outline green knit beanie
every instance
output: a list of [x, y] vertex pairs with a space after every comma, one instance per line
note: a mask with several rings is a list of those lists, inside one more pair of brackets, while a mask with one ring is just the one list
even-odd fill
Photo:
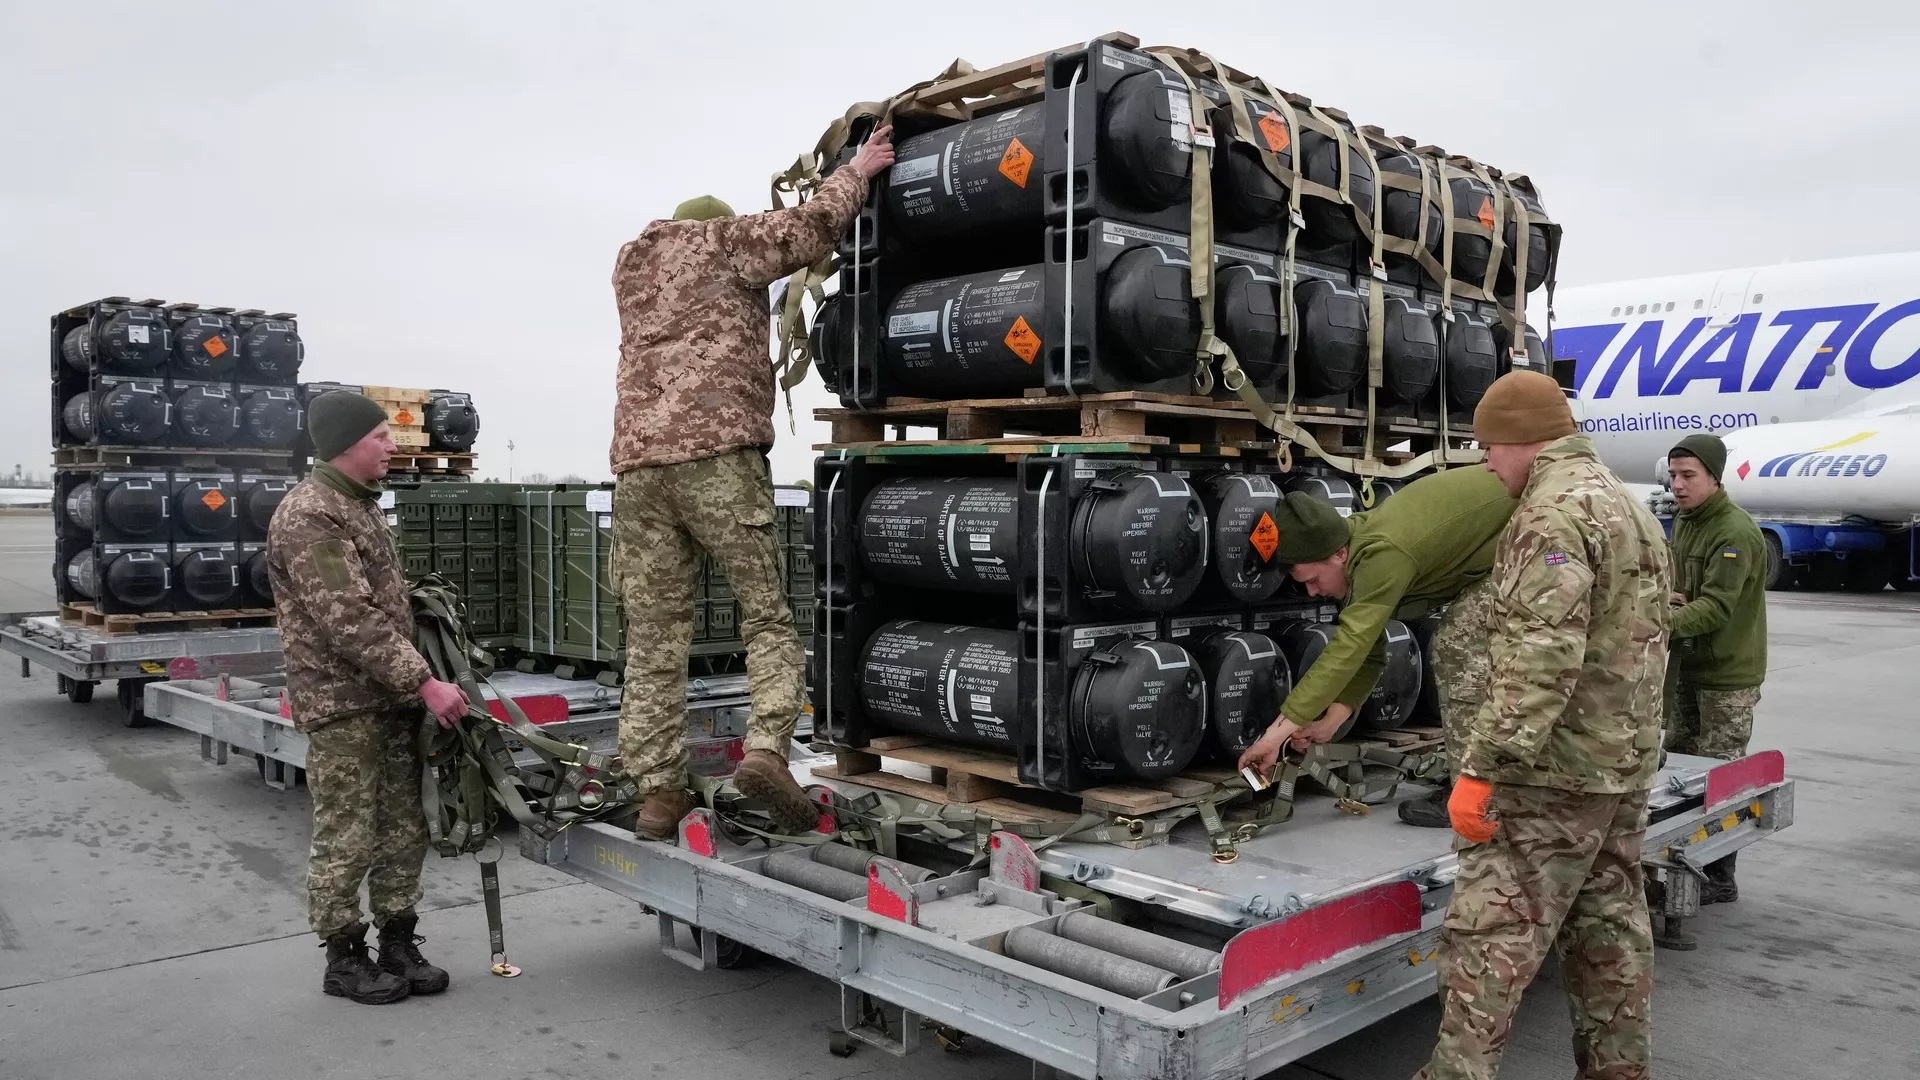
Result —
[[673, 219], [677, 221], [691, 220], [704, 221], [735, 216], [735, 212], [727, 203], [711, 195], [704, 195], [684, 201], [675, 210]]
[[1274, 556], [1277, 562], [1284, 564], [1310, 563], [1324, 560], [1348, 544], [1350, 533], [1347, 521], [1330, 502], [1296, 491], [1287, 494], [1276, 506], [1272, 516], [1280, 534]]
[[1721, 480], [1727, 456], [1727, 448], [1719, 437], [1709, 433], [1695, 433], [1684, 438], [1670, 451], [1669, 458], [1682, 455], [1694, 457], [1700, 461], [1718, 484]]
[[361, 394], [345, 391], [330, 391], [315, 398], [308, 404], [308, 427], [316, 459], [329, 461], [355, 444], [388, 418], [385, 407]]

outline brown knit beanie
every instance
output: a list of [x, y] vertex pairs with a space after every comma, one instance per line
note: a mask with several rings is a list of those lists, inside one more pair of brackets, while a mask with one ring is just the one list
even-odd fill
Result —
[[1574, 434], [1577, 426], [1564, 391], [1552, 377], [1540, 372], [1512, 371], [1496, 380], [1484, 394], [1474, 413], [1474, 439], [1482, 445], [1503, 444], [1527, 444], [1550, 441]]

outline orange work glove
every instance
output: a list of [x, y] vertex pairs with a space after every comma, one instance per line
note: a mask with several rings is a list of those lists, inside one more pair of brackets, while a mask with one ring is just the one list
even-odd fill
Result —
[[1494, 837], [1498, 828], [1498, 819], [1494, 817], [1491, 805], [1493, 791], [1491, 785], [1481, 779], [1463, 775], [1456, 780], [1448, 804], [1451, 823], [1455, 832], [1471, 843], [1486, 843]]

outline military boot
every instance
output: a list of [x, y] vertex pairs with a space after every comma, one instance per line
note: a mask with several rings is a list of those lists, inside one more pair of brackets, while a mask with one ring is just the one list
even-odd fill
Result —
[[741, 794], [766, 803], [777, 821], [792, 832], [810, 832], [818, 827], [821, 814], [820, 807], [810, 799], [793, 778], [784, 759], [772, 751], [758, 749], [748, 751], [733, 777], [734, 785]]
[[669, 841], [676, 839], [678, 823], [693, 809], [693, 800], [686, 790], [678, 787], [668, 787], [654, 790], [646, 795], [636, 819], [635, 837], [642, 840]]
[[450, 983], [449, 972], [428, 963], [417, 946], [425, 940], [414, 933], [418, 919], [416, 915], [390, 917], [380, 929], [378, 935], [379, 954], [378, 965], [381, 970], [406, 981], [412, 994], [419, 995], [439, 993], [447, 989]]
[[1451, 828], [1451, 819], [1448, 804], [1451, 792], [1451, 787], [1442, 787], [1427, 796], [1403, 801], [1398, 805], [1398, 814], [1403, 823], [1426, 828]]
[[1709, 864], [1705, 867], [1706, 879], [1700, 886], [1700, 901], [1701, 906], [1737, 902], [1739, 894], [1735, 877], [1735, 862], [1738, 855], [1731, 855]]
[[361, 1004], [386, 1004], [400, 1001], [409, 996], [411, 988], [406, 978], [384, 971], [371, 960], [366, 942], [366, 925], [360, 923], [326, 939], [327, 967], [323, 982], [323, 992], [332, 996], [342, 996]]

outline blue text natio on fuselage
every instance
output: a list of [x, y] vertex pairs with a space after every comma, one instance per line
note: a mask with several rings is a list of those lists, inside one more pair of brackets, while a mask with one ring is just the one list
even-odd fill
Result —
[[[1895, 324], [1920, 314], [1920, 299], [1883, 307], [1871, 303], [1785, 310], [1768, 317], [1764, 312], [1745, 313], [1707, 333], [1708, 317], [1696, 316], [1681, 324], [1675, 337], [1663, 344], [1667, 320], [1657, 319], [1554, 328], [1555, 358], [1575, 361], [1577, 386], [1583, 399], [1612, 398], [1629, 368], [1635, 368], [1636, 383], [1629, 388], [1640, 397], [1677, 396], [1695, 383], [1713, 384], [1719, 393], [1760, 392], [1790, 385], [1796, 390], [1817, 390], [1827, 378], [1830, 365], [1838, 377], [1864, 389], [1884, 389], [1920, 376], [1920, 350], [1893, 363], [1875, 364], [1874, 348]], [[1755, 337], [1763, 326], [1783, 328], [1781, 336], [1753, 366]], [[1786, 370], [1790, 359], [1809, 340], [1821, 341], [1814, 355], [1797, 370]]]

